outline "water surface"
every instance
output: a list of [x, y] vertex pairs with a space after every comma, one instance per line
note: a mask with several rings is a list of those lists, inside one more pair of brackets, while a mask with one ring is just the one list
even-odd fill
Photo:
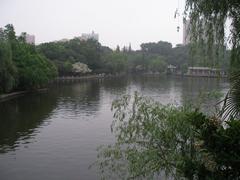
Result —
[[[110, 125], [112, 121], [112, 113], [110, 109], [112, 101], [124, 94], [133, 94], [136, 90], [145, 96], [149, 96], [164, 104], [182, 104], [197, 98], [200, 92], [219, 91], [225, 93], [228, 88], [228, 83], [222, 80], [207, 78], [157, 77], [141, 76], [136, 76], [134, 77], [126, 77], [105, 79], [85, 80], [78, 82], [71, 82], [58, 84], [51, 87], [47, 92], [24, 95], [5, 102], [0, 103], [0, 180], [76, 180], [83, 179], [90, 180], [99, 179], [94, 169], [89, 170], [88, 166], [96, 160], [96, 148], [102, 144], [108, 144], [114, 142], [114, 137], [110, 131]], [[215, 102], [208, 101], [208, 105], [214, 104]]]

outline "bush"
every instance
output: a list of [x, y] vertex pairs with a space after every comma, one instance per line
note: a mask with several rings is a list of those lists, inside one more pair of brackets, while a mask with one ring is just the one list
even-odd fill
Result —
[[239, 149], [240, 135], [240, 122], [233, 120], [229, 122], [225, 129], [218, 118], [207, 116], [197, 110], [190, 107], [175, 107], [170, 105], [164, 106], [159, 103], [147, 98], [141, 97], [136, 93], [133, 98], [130, 96], [125, 96], [120, 99], [113, 102], [112, 109], [114, 112], [114, 120], [111, 128], [116, 137], [116, 144], [105, 146], [100, 146], [98, 158], [95, 164], [98, 166], [103, 178], [138, 179], [156, 178], [162, 174], [177, 179], [185, 178], [188, 179], [225, 179], [230, 176], [233, 180], [239, 178], [240, 153]]

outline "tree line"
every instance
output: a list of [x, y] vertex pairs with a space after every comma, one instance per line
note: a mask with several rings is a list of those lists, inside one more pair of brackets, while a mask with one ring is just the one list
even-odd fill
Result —
[[132, 50], [131, 46], [120, 48], [119, 46], [114, 50], [106, 46], [101, 45], [98, 41], [92, 39], [86, 40], [80, 40], [79, 38], [75, 38], [65, 41], [57, 41], [41, 44], [36, 46], [25, 42], [26, 36], [26, 32], [17, 37], [15, 33], [13, 25], [7, 24], [0, 34], [0, 92], [4, 93], [18, 90], [22, 90], [42, 87], [57, 76], [73, 76], [89, 73], [100, 74], [98, 73], [112, 74], [135, 73], [165, 73], [169, 64], [174, 65], [184, 74], [187, 70], [187, 66], [205, 66], [222, 68], [226, 71], [229, 67], [229, 51], [225, 48], [223, 52], [224, 56], [216, 61], [212, 57], [210, 61], [207, 56], [203, 56], [202, 48], [195, 44], [195, 54], [190, 53], [193, 46], [190, 44], [185, 46], [181, 45], [177, 45], [174, 48], [171, 43], [162, 41], [157, 42], [143, 43], [140, 50]]
[[165, 73], [168, 65], [175, 65], [181, 72], [186, 72], [188, 66], [201, 66], [219, 68], [226, 70], [229, 68], [229, 52], [225, 47], [222, 58], [218, 58], [218, 63], [212, 62], [215, 59], [208, 60], [206, 56], [204, 56], [200, 48], [197, 48], [201, 45], [195, 45], [197, 53], [191, 54], [190, 51], [193, 45], [185, 45], [187, 46], [179, 45], [173, 47], [171, 43], [162, 41], [149, 43], [143, 43], [140, 50], [132, 50], [131, 46], [120, 49], [119, 45], [115, 50], [102, 45], [98, 42], [92, 39], [86, 41], [76, 38], [66, 41], [59, 41], [40, 44], [37, 48], [39, 52], [43, 54], [57, 66], [59, 76], [64, 76], [76, 74], [73, 69], [74, 63], [84, 63], [90, 68], [92, 73], [108, 73], [112, 74], [121, 73]]

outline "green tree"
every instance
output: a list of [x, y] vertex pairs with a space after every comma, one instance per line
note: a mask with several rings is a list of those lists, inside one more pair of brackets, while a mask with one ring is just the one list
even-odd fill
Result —
[[168, 42], [160, 41], [156, 43], [145, 43], [141, 44], [141, 49], [149, 53], [157, 54], [161, 55], [166, 56], [170, 54], [172, 49], [172, 44]]
[[12, 60], [12, 53], [10, 44], [5, 40], [1, 36], [0, 43], [0, 93], [5, 93], [10, 91], [14, 88], [16, 87], [16, 76], [17, 70]]
[[109, 72], [113, 74], [117, 73], [126, 72], [127, 68], [127, 57], [124, 53], [115, 51], [116, 52], [113, 52], [107, 55], [106, 56], [104, 59], [104, 63]]
[[128, 70], [129, 72], [134, 73], [139, 72], [138, 69], [138, 67], [142, 67], [142, 69], [145, 65], [145, 62], [143, 58], [142, 57], [142, 53], [140, 52], [135, 52], [133, 53], [127, 54], [128, 64]]
[[153, 58], [149, 60], [148, 70], [154, 72], [158, 72], [162, 73], [166, 71], [167, 67], [167, 65], [163, 57], [157, 56], [158, 57], [153, 57]]
[[44, 56], [38, 54], [32, 46], [23, 42], [18, 44], [13, 61], [15, 62], [16, 66], [18, 69], [18, 76], [19, 88], [24, 89], [38, 88], [41, 87], [47, 83], [56, 76], [56, 69], [53, 64], [48, 61]]
[[25, 37], [26, 33], [22, 33], [21, 37], [16, 37], [13, 25], [5, 25], [5, 29], [0, 34], [0, 82], [1, 86], [0, 91], [5, 92], [3, 93], [9, 92], [13, 90], [38, 88], [45, 85], [56, 76], [56, 70], [55, 66], [44, 57], [37, 52], [34, 45], [26, 44]]
[[11, 42], [16, 41], [16, 37], [14, 27], [12, 24], [8, 24], [5, 26], [4, 33], [5, 34], [8, 41], [10, 41], [10, 43], [13, 43]]
[[71, 70], [69, 68], [71, 65], [78, 62], [86, 64], [95, 72], [96, 72], [103, 68], [103, 64], [102, 60], [101, 55], [107, 53], [105, 52], [109, 52], [109, 48], [101, 46], [102, 45], [98, 42], [94, 40], [81, 41], [80, 39], [76, 38], [75, 38], [65, 42], [54, 42], [46, 43], [42, 44], [37, 47], [38, 51], [43, 54], [49, 59], [54, 62], [57, 67], [58, 67], [58, 71], [60, 76], [71, 75]]

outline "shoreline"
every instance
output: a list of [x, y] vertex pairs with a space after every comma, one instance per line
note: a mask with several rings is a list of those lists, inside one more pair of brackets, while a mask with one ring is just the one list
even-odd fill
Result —
[[31, 93], [38, 92], [46, 91], [49, 89], [45, 88], [41, 88], [43, 89], [30, 90], [20, 91], [16, 91], [11, 93], [3, 94], [0, 95], [0, 103], [11, 99], [16, 97], [20, 97], [19, 96]]
[[[70, 81], [74, 82], [73, 81], [85, 80], [90, 79], [97, 79], [106, 78], [117, 77], [122, 76], [127, 74], [109, 75], [103, 74], [99, 74], [97, 75], [77, 76], [70, 76], [62, 77], [58, 77], [51, 81], [49, 84], [57, 83]], [[47, 88], [41, 88], [43, 89], [29, 90], [21, 91], [17, 91], [10, 93], [0, 95], [0, 103], [4, 101], [6, 101], [16, 97], [27, 94], [37, 92], [47, 91], [49, 89]], [[204, 78], [218, 78], [220, 78], [218, 77], [206, 76], [199, 76], [183, 75], [169, 74], [166, 76], [184, 77]], [[227, 79], [227, 77], [220, 77], [221, 78], [219, 79]], [[144, 74], [147, 75], [154, 75], [154, 74]], [[156, 74], [155, 75], [159, 75], [160, 74]]]
[[[96, 79], [110, 77], [114, 77], [117, 75], [109, 75], [102, 74], [98, 75], [94, 75], [80, 76], [79, 77], [75, 76], [58, 77], [53, 80], [48, 84], [51, 84], [61, 82], [70, 81], [74, 81], [88, 79]], [[42, 89], [29, 90], [17, 91], [9, 93], [4, 94], [0, 94], [0, 103], [14, 98], [17, 97], [31, 93], [38, 92], [46, 91], [49, 89], [47, 88], [40, 88]]]
[[106, 75], [89, 75], [85, 76], [69, 76], [59, 77], [55, 78], [52, 82], [66, 81], [71, 80], [75, 80], [90, 79], [100, 78], [109, 77]]
[[225, 75], [223, 76], [224, 75], [219, 76], [209, 75], [202, 75], [188, 74], [167, 74], [168, 76], [183, 77], [188, 77], [199, 78], [197, 77], [202, 78], [214, 78], [223, 79], [227, 79], [230, 77]]
[[83, 80], [90, 79], [101, 79], [105, 78], [120, 77], [127, 75], [128, 74], [123, 73], [125, 74], [114, 74], [116, 75], [110, 74], [106, 74], [102, 73], [104, 74], [93, 75], [79, 76], [72, 76], [58, 77], [56, 78], [51, 82], [55, 83], [53, 82], [59, 83], [57, 82], [73, 81]]

